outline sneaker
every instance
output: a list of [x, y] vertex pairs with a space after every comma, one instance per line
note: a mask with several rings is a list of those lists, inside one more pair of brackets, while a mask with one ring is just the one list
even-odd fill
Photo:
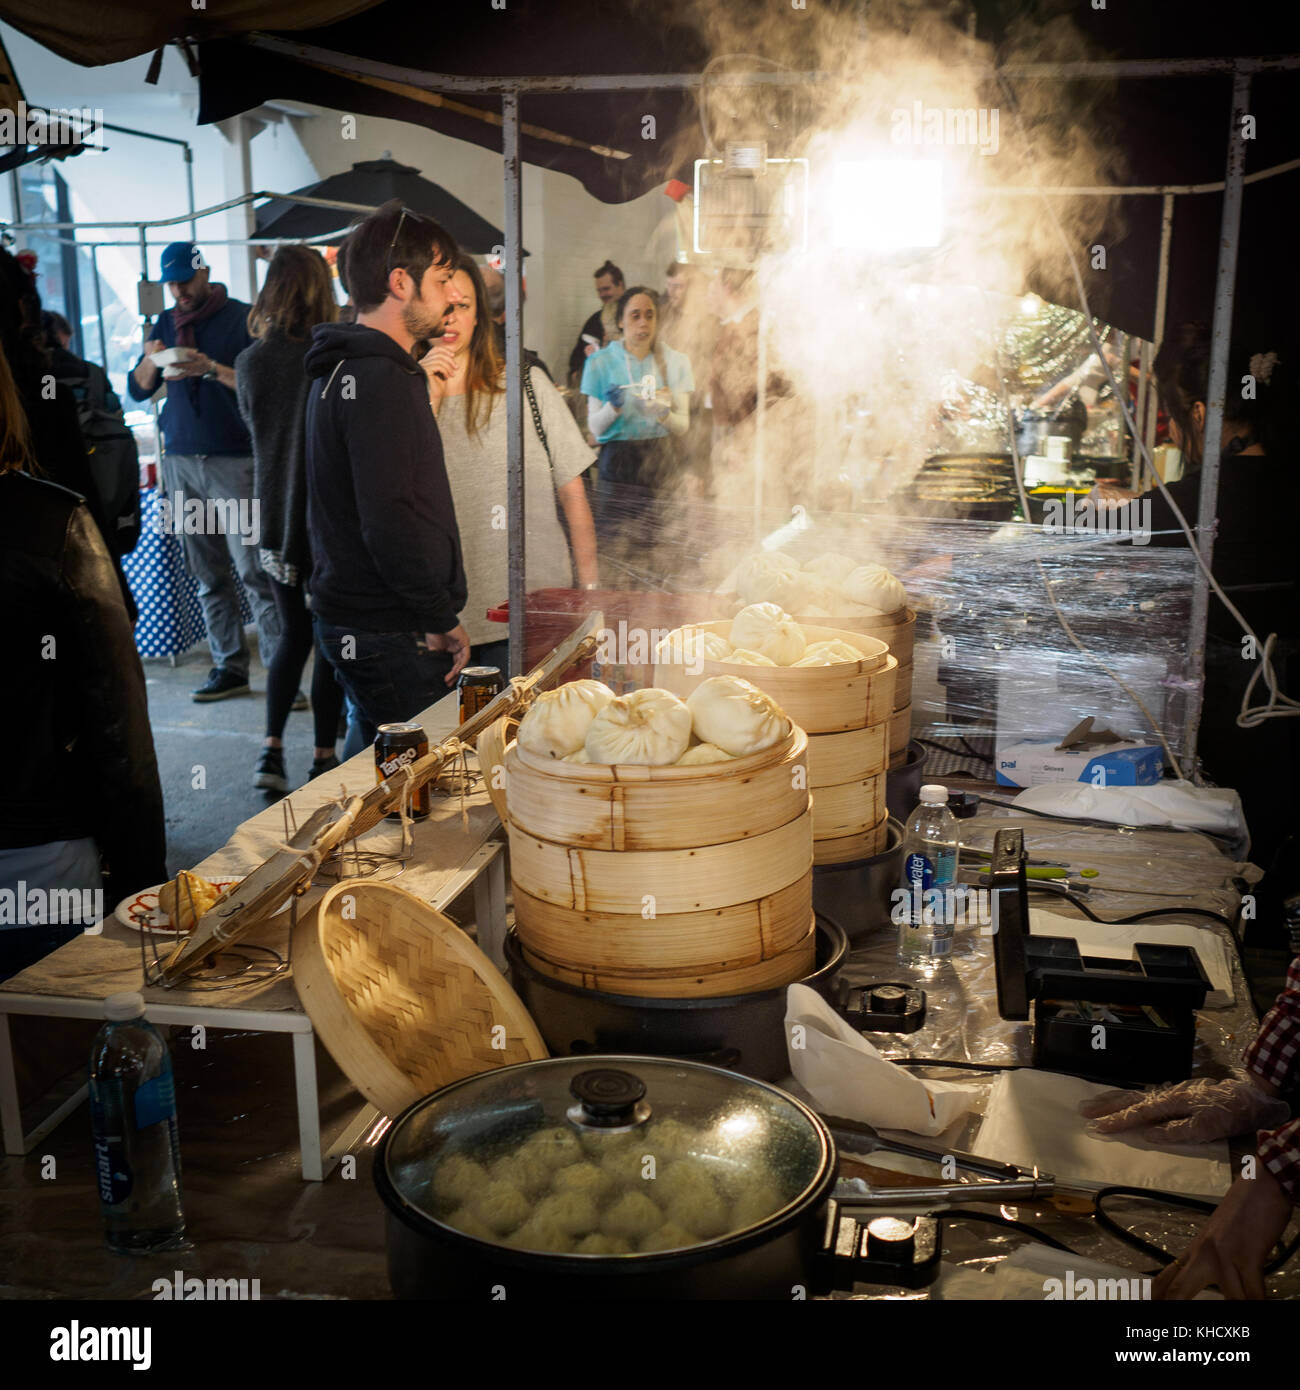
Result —
[[264, 746], [255, 771], [254, 785], [259, 788], [288, 793], [290, 786], [285, 771], [282, 749], [268, 747]]
[[209, 702], [249, 693], [250, 689], [247, 676], [241, 676], [225, 668], [212, 668], [205, 684], [192, 692], [192, 699], [196, 702]]
[[290, 707], [291, 711], [295, 711], [299, 712], [308, 710], [310, 707], [308, 698], [303, 691], [299, 688]]
[[331, 755], [323, 759], [313, 759], [309, 776], [309, 781], [325, 773], [332, 771], [340, 766], [340, 761], [337, 756]]

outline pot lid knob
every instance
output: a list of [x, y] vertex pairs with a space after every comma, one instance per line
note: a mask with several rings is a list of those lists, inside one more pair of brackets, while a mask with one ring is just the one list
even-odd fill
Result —
[[584, 1121], [597, 1126], [610, 1127], [637, 1123], [648, 1108], [641, 1104], [646, 1094], [646, 1086], [637, 1076], [617, 1068], [599, 1068], [578, 1073], [570, 1080], [570, 1092], [579, 1103]]
[[902, 1013], [906, 1011], [907, 997], [907, 988], [896, 984], [883, 984], [873, 988], [870, 993], [872, 1005], [876, 1011], [890, 1013]]
[[866, 1242], [868, 1258], [902, 1264], [911, 1263], [915, 1241], [915, 1229], [912, 1221], [894, 1217], [878, 1217], [867, 1224]]

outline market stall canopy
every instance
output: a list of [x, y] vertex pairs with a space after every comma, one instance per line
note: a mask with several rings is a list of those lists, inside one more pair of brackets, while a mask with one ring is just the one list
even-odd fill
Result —
[[[394, 197], [410, 210], [432, 217], [446, 229], [465, 252], [485, 256], [504, 243], [504, 233], [439, 185], [423, 177], [418, 169], [384, 158], [355, 163], [350, 170], [293, 191], [302, 196], [377, 207]], [[308, 238], [347, 228], [358, 214], [337, 209], [273, 200], [256, 210], [258, 235], [285, 238]]]

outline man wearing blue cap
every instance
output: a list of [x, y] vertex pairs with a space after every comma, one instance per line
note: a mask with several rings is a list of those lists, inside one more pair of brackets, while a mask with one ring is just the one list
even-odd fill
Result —
[[[145, 333], [144, 354], [128, 378], [128, 391], [135, 400], [147, 401], [158, 388], [161, 373], [169, 385], [160, 421], [165, 444], [163, 479], [174, 528], [180, 532], [186, 567], [196, 579], [214, 664], [206, 683], [192, 693], [195, 701], [213, 701], [248, 692], [249, 654], [231, 562], [249, 596], [257, 626], [263, 663], [269, 666], [281, 634], [270, 585], [258, 561], [260, 507], [254, 497], [252, 444], [236, 402], [234, 362], [238, 354], [253, 341], [247, 329], [248, 305], [228, 297], [225, 285], [211, 282], [200, 249], [189, 241], [169, 244], [162, 255], [161, 278], [175, 302]], [[189, 356], [161, 372], [151, 356], [168, 348], [189, 349]]]

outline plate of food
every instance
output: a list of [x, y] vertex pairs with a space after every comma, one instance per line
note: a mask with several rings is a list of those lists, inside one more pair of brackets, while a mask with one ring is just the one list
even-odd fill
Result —
[[150, 361], [155, 365], [161, 368], [165, 368], [184, 364], [197, 356], [197, 349], [188, 347], [173, 347], [160, 350], [150, 355]]
[[115, 913], [116, 920], [129, 929], [141, 932], [148, 930], [164, 935], [178, 937], [190, 934], [199, 918], [203, 916], [226, 890], [242, 880], [237, 878], [209, 880], [188, 871], [182, 871], [175, 879], [143, 890], [118, 904]]

